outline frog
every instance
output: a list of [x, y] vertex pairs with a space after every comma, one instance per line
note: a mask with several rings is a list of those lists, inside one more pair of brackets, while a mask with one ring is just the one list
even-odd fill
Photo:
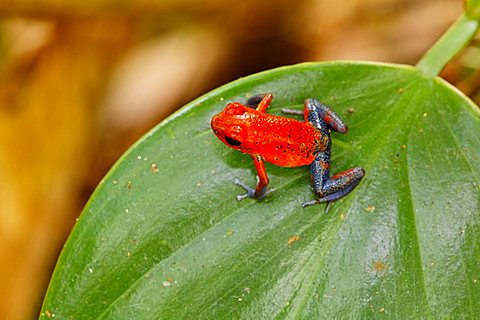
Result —
[[238, 201], [248, 198], [261, 200], [273, 190], [267, 188], [269, 181], [265, 166], [265, 162], [284, 167], [296, 167], [309, 165], [311, 181], [316, 198], [302, 203], [302, 207], [323, 203], [327, 203], [326, 212], [332, 202], [345, 196], [355, 189], [365, 175], [365, 170], [361, 167], [354, 167], [330, 177], [331, 151], [332, 142], [331, 135], [332, 130], [345, 135], [348, 131], [348, 127], [336, 112], [315, 98], [308, 98], [304, 100], [303, 111], [285, 108], [281, 111], [287, 115], [297, 115], [303, 116], [303, 121], [288, 117], [266, 113], [273, 98], [273, 93], [252, 95], [244, 105], [240, 102], [232, 102], [227, 104], [223, 111], [213, 116], [211, 120], [211, 127], [215, 135], [226, 145], [231, 148], [247, 154], [252, 158], [257, 174], [257, 183], [254, 189], [237, 179], [233, 182], [247, 192], [236, 196]]

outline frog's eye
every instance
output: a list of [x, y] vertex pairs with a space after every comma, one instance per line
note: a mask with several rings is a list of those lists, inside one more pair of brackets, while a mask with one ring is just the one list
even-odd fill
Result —
[[225, 140], [229, 145], [234, 146], [239, 146], [243, 143], [239, 141], [234, 139], [227, 136], [225, 136]]

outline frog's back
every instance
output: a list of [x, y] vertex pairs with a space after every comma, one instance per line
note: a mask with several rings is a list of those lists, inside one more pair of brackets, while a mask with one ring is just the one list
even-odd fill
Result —
[[311, 164], [318, 152], [324, 150], [329, 137], [324, 137], [319, 130], [318, 130], [309, 123], [289, 118], [267, 114], [264, 116], [257, 117], [251, 124], [249, 138], [249, 145], [251, 152], [262, 156], [264, 160], [279, 166], [289, 167], [293, 167]]

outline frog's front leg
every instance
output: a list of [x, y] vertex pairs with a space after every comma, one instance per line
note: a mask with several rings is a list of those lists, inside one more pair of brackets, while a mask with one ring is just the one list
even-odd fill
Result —
[[312, 180], [312, 184], [316, 194], [319, 198], [315, 200], [309, 201], [302, 204], [302, 207], [313, 205], [319, 203], [325, 202], [329, 203], [343, 197], [352, 191], [359, 183], [365, 174], [364, 168], [358, 167], [352, 168], [335, 175], [333, 177], [329, 177], [330, 154], [329, 149], [324, 152], [320, 152], [316, 157], [310, 168]]
[[266, 112], [266, 111], [269, 106], [269, 105], [273, 98], [273, 95], [270, 93], [267, 93], [263, 94], [258, 94], [253, 96], [249, 98], [246, 104], [246, 106], [261, 112]]
[[263, 159], [261, 155], [251, 155], [252, 159], [253, 159], [254, 163], [257, 173], [258, 180], [256, 188], [254, 189], [248, 186], [237, 179], [236, 178], [235, 183], [245, 189], [248, 192], [245, 194], [237, 195], [237, 200], [239, 201], [247, 197], [255, 199], [261, 199], [266, 196], [267, 192], [267, 185], [269, 184], [269, 180], [266, 171]]

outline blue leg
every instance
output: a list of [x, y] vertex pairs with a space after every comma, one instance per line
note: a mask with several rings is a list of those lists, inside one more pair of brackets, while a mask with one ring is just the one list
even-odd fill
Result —
[[[281, 112], [288, 114], [300, 115], [304, 115], [305, 121], [308, 121], [315, 125], [318, 129], [321, 125], [322, 126], [340, 133], [346, 133], [348, 129], [347, 125], [343, 121], [330, 107], [321, 103], [317, 99], [307, 98], [304, 103], [304, 111], [295, 110], [284, 108]], [[311, 113], [313, 117], [309, 117]], [[320, 124], [319, 120], [323, 120]]]
[[348, 131], [347, 127], [337, 114], [333, 112], [330, 108], [320, 103], [314, 99], [306, 99], [304, 107], [304, 114], [305, 120], [311, 123], [325, 135], [329, 137], [325, 150], [318, 153], [310, 168], [312, 180], [312, 184], [318, 199], [303, 203], [302, 207], [313, 205], [318, 203], [327, 202], [326, 212], [328, 210], [330, 202], [334, 201], [350, 193], [359, 183], [365, 174], [363, 168], [358, 167], [347, 170], [332, 177], [330, 177], [331, 148], [330, 135], [329, 129], [344, 133]]
[[[336, 131], [340, 133], [347, 133], [348, 129], [347, 125], [343, 121], [330, 107], [321, 103], [316, 99], [306, 99], [305, 101], [304, 110], [308, 109], [309, 113], [317, 113], [320, 119], [322, 119], [329, 129]], [[307, 119], [304, 120], [307, 121]]]
[[312, 164], [311, 169], [312, 182], [315, 192], [319, 198], [315, 200], [309, 201], [302, 204], [302, 207], [313, 205], [319, 203], [325, 202], [329, 203], [343, 197], [352, 191], [359, 183], [365, 174], [364, 169], [360, 167], [352, 168], [342, 172], [330, 178], [329, 175], [329, 164], [325, 161], [327, 157], [324, 153], [320, 153]]

